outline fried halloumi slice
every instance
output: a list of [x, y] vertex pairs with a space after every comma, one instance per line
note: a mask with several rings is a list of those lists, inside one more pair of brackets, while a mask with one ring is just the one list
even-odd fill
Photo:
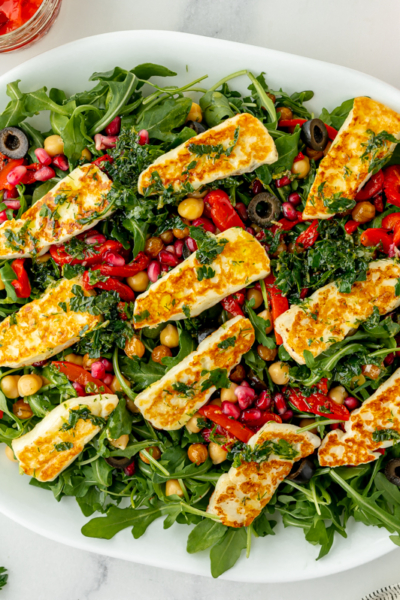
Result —
[[[12, 448], [23, 472], [28, 475], [34, 477], [39, 481], [44, 482], [52, 481], [75, 460], [84, 449], [85, 445], [99, 432], [105, 420], [118, 405], [118, 396], [111, 394], [95, 395], [75, 398], [65, 401], [50, 412], [28, 433], [19, 438], [12, 441]], [[90, 409], [79, 418], [74, 427], [64, 431], [63, 427], [68, 427], [70, 411], [81, 411], [85, 408]]]
[[339, 429], [329, 432], [323, 440], [319, 452], [319, 461], [322, 466], [336, 467], [347, 465], [356, 465], [368, 463], [378, 459], [381, 455], [377, 450], [393, 446], [394, 438], [390, 435], [394, 432], [395, 436], [400, 434], [400, 369], [397, 369], [389, 379], [378, 388], [376, 392], [357, 409], [350, 414], [350, 419], [344, 423], [345, 433]]
[[216, 304], [224, 298], [255, 281], [265, 277], [270, 273], [270, 261], [263, 246], [250, 234], [239, 228], [232, 228], [215, 236], [216, 240], [228, 240], [223, 250], [209, 266], [215, 271], [215, 275], [209, 279], [199, 280], [198, 270], [203, 266], [197, 259], [194, 253], [151, 286], [148, 290], [137, 298], [134, 309], [135, 328], [141, 328], [146, 326], [155, 327], [160, 323], [170, 320], [181, 320], [188, 316], [188, 309], [192, 317], [197, 315]]
[[[166, 188], [171, 186], [175, 192], [184, 191], [185, 185], [190, 184], [194, 190], [213, 181], [250, 172], [265, 164], [273, 164], [279, 157], [273, 140], [265, 126], [256, 117], [244, 112], [224, 121], [220, 124], [190, 139], [179, 146], [156, 159], [140, 176], [138, 182], [138, 190], [140, 194], [146, 194], [159, 193], [159, 184]], [[158, 185], [153, 185], [157, 181]]]
[[[92, 315], [88, 313], [70, 311], [69, 305], [70, 301], [74, 296], [72, 289], [74, 285], [82, 286], [82, 278], [78, 277], [70, 280], [63, 279], [48, 288], [42, 297], [21, 307], [16, 314], [3, 320], [0, 324], [0, 367], [6, 366], [14, 368], [32, 364], [39, 361], [46, 360], [77, 342], [82, 331], [86, 333], [91, 330], [102, 320], [102, 316]], [[62, 309], [61, 303], [66, 303], [67, 313]]]
[[13, 219], [0, 224], [0, 259], [6, 259], [39, 256], [47, 252], [52, 244], [62, 243], [92, 227], [112, 212], [112, 206], [106, 196], [112, 185], [111, 180], [97, 166], [88, 164], [75, 169], [25, 212], [20, 219]]
[[384, 139], [384, 131], [398, 139], [400, 138], [400, 115], [386, 106], [367, 97], [357, 97], [354, 101], [354, 105], [342, 127], [339, 131], [327, 155], [320, 162], [316, 176], [308, 196], [302, 219], [327, 219], [340, 210], [334, 210], [327, 205], [341, 197], [350, 199], [354, 199], [357, 193], [372, 175], [374, 167], [378, 165], [379, 161], [394, 151], [395, 143]]
[[369, 263], [366, 281], [354, 282], [350, 293], [340, 293], [335, 281], [319, 289], [300, 305], [294, 305], [287, 311], [278, 317], [275, 322], [275, 331], [282, 336], [284, 347], [292, 358], [300, 364], [305, 364], [304, 351], [308, 350], [315, 357], [335, 343], [344, 339], [351, 329], [356, 328], [372, 314], [375, 306], [379, 309], [379, 313], [383, 315], [393, 310], [400, 305], [400, 296], [396, 295], [395, 288], [400, 276], [400, 265], [390, 258]]
[[[271, 442], [275, 444], [269, 457], [261, 462], [252, 461], [248, 462], [242, 461], [239, 467], [231, 467], [229, 471], [221, 476], [210, 499], [207, 512], [220, 516], [223, 525], [239, 528], [250, 525], [269, 501], [282, 481], [289, 475], [294, 462], [310, 455], [319, 447], [321, 441], [319, 437], [309, 432], [298, 433], [298, 427], [288, 424], [279, 424], [275, 422], [268, 422], [249, 440], [248, 444], [253, 450]], [[277, 444], [285, 442], [283, 448]]]
[[[172, 430], [180, 429], [200, 407], [204, 405], [216, 389], [214, 385], [210, 386], [214, 370], [216, 375], [225, 369], [228, 375], [233, 368], [240, 362], [242, 355], [250, 349], [255, 339], [254, 330], [249, 320], [243, 317], [239, 316], [228, 321], [201, 343], [196, 350], [190, 354], [181, 362], [170, 370], [158, 381], [151, 385], [136, 397], [135, 403], [145, 418], [151, 422], [157, 429]], [[229, 338], [229, 342], [226, 346], [222, 343]]]

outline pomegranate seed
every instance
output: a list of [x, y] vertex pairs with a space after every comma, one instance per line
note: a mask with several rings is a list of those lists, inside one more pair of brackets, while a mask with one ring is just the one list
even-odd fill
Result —
[[251, 227], [246, 227], [246, 232], [247, 232], [252, 235], [254, 236], [255, 234], [255, 230]]
[[133, 460], [132, 463], [128, 465], [128, 466], [124, 468], [124, 473], [128, 476], [132, 476], [135, 472], [135, 463]]
[[4, 204], [6, 205], [8, 209], [17, 210], [21, 207], [20, 200], [4, 200]]
[[189, 237], [185, 239], [185, 242], [187, 247], [190, 252], [195, 252], [198, 248], [196, 241], [193, 238]]
[[53, 164], [61, 170], [66, 172], [69, 168], [68, 160], [66, 156], [63, 154], [62, 154], [55, 156], [53, 159]]
[[215, 225], [208, 219], [204, 218], [205, 217], [201, 217], [196, 219], [192, 222], [192, 226], [198, 227], [202, 226], [204, 230], [209, 232], [211, 233], [215, 233], [216, 229]]
[[106, 239], [106, 237], [102, 234], [96, 234], [92, 235], [88, 235], [85, 239], [85, 243], [88, 245], [97, 245], [105, 243]]
[[45, 366], [48, 362], [47, 360], [41, 360], [43, 361], [38, 361], [34, 363], [33, 362], [33, 366], [37, 367], [41, 367]]
[[239, 407], [234, 403], [227, 401], [223, 401], [221, 405], [223, 413], [235, 419], [237, 419], [240, 417], [241, 411]]
[[380, 453], [378, 454], [385, 455], [386, 453], [386, 449], [382, 448], [378, 448], [380, 449], [377, 449], [374, 451]]
[[388, 257], [391, 258], [395, 257], [397, 252], [397, 248], [395, 244], [393, 243], [391, 244], [390, 244], [388, 252]]
[[153, 281], [153, 283], [157, 281], [160, 275], [161, 270], [161, 266], [159, 262], [155, 261], [152, 261], [149, 265], [147, 272], [149, 278], [152, 283]]
[[34, 177], [36, 181], [39, 181], [44, 182], [49, 180], [53, 178], [56, 174], [54, 170], [51, 167], [45, 166], [40, 169], [34, 173]]
[[382, 194], [380, 194], [373, 199], [373, 203], [376, 209], [376, 211], [381, 212], [383, 212], [384, 208]]
[[384, 360], [384, 364], [387, 366], [389, 366], [393, 363], [395, 356], [395, 354], [393, 353], [391, 353], [387, 355]]
[[251, 387], [247, 387], [242, 384], [235, 389], [234, 393], [238, 399], [238, 403], [241, 410], [244, 410], [250, 407], [253, 403], [255, 399], [256, 395], [255, 391]]
[[104, 256], [104, 260], [109, 264], [113, 266], [118, 267], [124, 266], [126, 262], [124, 257], [122, 256], [118, 253], [109, 251]]
[[96, 134], [94, 137], [96, 150], [99, 151], [103, 150], [107, 148], [112, 148], [116, 145], [118, 138], [117, 136], [105, 136], [101, 134]]
[[256, 422], [262, 417], [262, 413], [260, 409], [252, 409], [244, 410], [241, 415], [241, 416], [240, 420], [251, 425], [251, 424]]
[[176, 254], [175, 250], [175, 246], [173, 245], [169, 245], [165, 248], [165, 252], [166, 251], [174, 255]]
[[251, 190], [254, 195], [256, 195], [262, 192], [263, 190], [263, 186], [261, 182], [257, 179], [255, 179], [252, 184], [251, 189]]
[[163, 264], [165, 265], [161, 265], [161, 273], [163, 274], [168, 272], [171, 267], [167, 266], [169, 265]]
[[283, 177], [274, 181], [276, 182], [274, 182], [277, 188], [283, 187], [289, 185], [291, 182], [290, 178], [286, 176]]
[[108, 386], [110, 386], [113, 380], [114, 376], [110, 373], [106, 373], [106, 374], [103, 378], [103, 383]]
[[101, 358], [100, 360], [104, 366], [106, 371], [108, 372], [112, 372], [113, 370], [113, 365], [111, 361], [105, 358]]
[[335, 430], [339, 429], [343, 431], [345, 431], [344, 425], [343, 424], [335, 423], [336, 424], [332, 424], [329, 426], [330, 430]]
[[264, 231], [260, 231], [262, 232], [258, 232], [255, 236], [258, 241], [260, 241], [264, 239], [265, 238], [265, 234]]
[[303, 288], [300, 293], [300, 298], [302, 299], [306, 298], [307, 294], [308, 296], [309, 288]]
[[183, 240], [176, 240], [174, 244], [175, 252], [175, 253], [178, 258], [181, 258], [183, 254], [183, 250], [184, 244]]
[[161, 250], [158, 255], [158, 259], [162, 265], [165, 265], [173, 267], [177, 266], [179, 264], [176, 256], [170, 252], [165, 251], [167, 250]]
[[267, 410], [271, 407], [272, 403], [272, 399], [270, 394], [269, 391], [263, 391], [259, 396], [255, 403], [255, 407], [261, 410]]
[[0, 223], [2, 223], [8, 220], [8, 218], [5, 210], [0, 212]]
[[91, 373], [92, 377], [102, 380], [106, 373], [106, 370], [104, 365], [100, 360], [95, 362], [91, 365]]
[[44, 148], [37, 148], [34, 152], [40, 164], [46, 166], [50, 165], [52, 161], [51, 157]]
[[287, 422], [293, 418], [293, 411], [290, 409], [289, 409], [285, 411], [281, 416], [283, 422]]
[[3, 200], [14, 199], [19, 197], [18, 189], [15, 187], [10, 190], [4, 190], [3, 199]]
[[282, 209], [284, 216], [288, 219], [292, 221], [296, 221], [298, 218], [297, 212], [292, 204], [288, 202], [284, 202], [282, 205]]
[[352, 397], [348, 397], [344, 400], [344, 404], [349, 411], [352, 411], [360, 407], [362, 405], [361, 404], [356, 398]]
[[27, 169], [25, 166], [21, 165], [16, 167], [9, 172], [7, 176], [7, 181], [10, 185], [15, 186], [19, 184], [27, 173]]
[[73, 382], [72, 385], [80, 397], [81, 396], [85, 396], [87, 395], [85, 389], [83, 385], [77, 382]]
[[118, 116], [113, 119], [105, 129], [106, 134], [109, 136], [114, 136], [119, 134], [121, 127], [121, 117]]
[[[241, 383], [241, 387], [242, 386], [250, 388], [251, 387], [249, 383], [245, 380], [244, 379]], [[236, 296], [240, 293], [238, 292], [238, 293], [234, 295]]]
[[279, 415], [283, 415], [288, 409], [287, 410], [287, 405], [285, 400], [283, 394], [277, 392], [274, 396], [274, 400], [275, 406]]
[[297, 192], [293, 192], [289, 194], [288, 198], [288, 202], [294, 206], [296, 206], [300, 204], [301, 202], [301, 196]]
[[148, 131], [143, 129], [144, 130], [139, 131], [138, 137], [139, 135], [139, 145], [145, 145], [149, 143], [149, 135]]
[[236, 204], [235, 209], [243, 221], [247, 221], [248, 219], [247, 209], [244, 203], [240, 202]]

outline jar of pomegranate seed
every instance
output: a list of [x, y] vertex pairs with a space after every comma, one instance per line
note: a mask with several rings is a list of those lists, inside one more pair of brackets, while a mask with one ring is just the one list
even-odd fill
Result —
[[29, 3], [24, 0], [7, 0], [0, 5], [0, 52], [9, 52], [29, 46], [41, 38], [47, 33], [59, 14], [62, 0], [31, 0]]

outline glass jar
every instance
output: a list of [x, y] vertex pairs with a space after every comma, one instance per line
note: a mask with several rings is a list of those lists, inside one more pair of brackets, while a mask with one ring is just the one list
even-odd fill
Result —
[[43, 0], [35, 14], [25, 23], [22, 26], [15, 30], [0, 36], [0, 52], [9, 52], [29, 46], [41, 38], [47, 33], [59, 14], [62, 0]]

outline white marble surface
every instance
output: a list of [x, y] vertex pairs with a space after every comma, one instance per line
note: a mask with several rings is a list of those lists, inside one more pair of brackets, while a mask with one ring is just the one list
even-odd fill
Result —
[[[394, 0], [279, 0], [127, 0], [64, 0], [60, 17], [48, 35], [31, 48], [8, 55], [0, 55], [0, 74], [44, 51], [79, 38], [109, 31], [132, 29], [167, 29], [238, 41], [299, 54], [355, 68], [380, 78], [395, 86], [400, 87], [400, 72], [397, 58], [400, 53], [400, 37], [398, 33], [400, 1]], [[66, 547], [38, 536], [0, 515], [0, 564], [9, 568], [9, 583], [1, 593], [1, 600], [105, 600], [111, 598], [143, 600], [209, 600], [217, 598], [233, 600], [242, 600], [251, 596], [253, 600], [312, 600], [322, 597], [326, 600], [357, 600], [374, 589], [400, 581], [400, 549], [374, 562], [345, 573], [313, 581], [278, 585], [256, 585], [225, 582], [161, 570], [103, 557]], [[329, 80], [320, 83], [329, 87]]]

